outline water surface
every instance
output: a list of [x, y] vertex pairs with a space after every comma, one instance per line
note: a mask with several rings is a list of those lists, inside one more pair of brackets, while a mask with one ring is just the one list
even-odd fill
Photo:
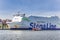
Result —
[[0, 40], [60, 40], [60, 31], [27, 31], [23, 30], [25, 31], [17, 30], [0, 30]]

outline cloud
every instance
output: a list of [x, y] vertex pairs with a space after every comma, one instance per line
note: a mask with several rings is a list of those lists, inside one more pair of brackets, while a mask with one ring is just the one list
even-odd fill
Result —
[[[60, 11], [60, 0], [0, 0], [0, 16], [4, 16], [7, 17], [7, 15], [10, 15], [10, 14], [13, 15], [13, 11], [15, 15], [15, 12], [20, 11], [27, 14], [27, 15], [37, 15], [39, 16], [42, 15], [42, 16], [53, 16], [53, 15], [56, 15], [60, 17], [59, 15], [60, 15], [60, 12], [59, 12]], [[5, 15], [4, 15], [5, 14]], [[40, 14], [40, 15], [39, 15]]]

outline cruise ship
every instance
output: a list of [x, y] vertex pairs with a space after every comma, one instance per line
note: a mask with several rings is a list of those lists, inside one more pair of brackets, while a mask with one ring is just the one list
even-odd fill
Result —
[[60, 30], [60, 21], [59, 17], [55, 16], [48, 17], [38, 16], [32, 16], [26, 17], [25, 14], [18, 14], [14, 15], [14, 16], [12, 20], [13, 21], [7, 24], [9, 25], [11, 30]]

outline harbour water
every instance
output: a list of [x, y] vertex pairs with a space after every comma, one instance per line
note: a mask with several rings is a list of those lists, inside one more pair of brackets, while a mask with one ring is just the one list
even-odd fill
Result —
[[52, 31], [53, 30], [49, 31], [51, 30], [43, 31], [32, 31], [20, 30], [0, 30], [0, 40], [60, 40], [60, 30], [54, 30]]

